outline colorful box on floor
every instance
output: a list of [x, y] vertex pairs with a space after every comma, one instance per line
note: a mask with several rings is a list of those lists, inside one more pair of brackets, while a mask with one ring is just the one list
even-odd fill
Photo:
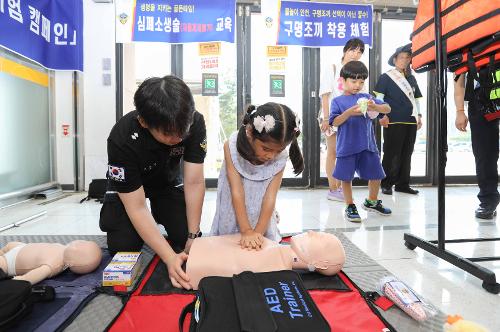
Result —
[[140, 252], [117, 252], [112, 260], [104, 270], [103, 273], [103, 280], [102, 282], [103, 286], [113, 286], [117, 285], [130, 286], [137, 274], [139, 264]]

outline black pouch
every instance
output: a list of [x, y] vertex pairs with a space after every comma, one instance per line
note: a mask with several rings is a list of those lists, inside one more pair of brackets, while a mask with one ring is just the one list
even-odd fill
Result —
[[93, 179], [89, 185], [88, 196], [84, 198], [79, 202], [82, 203], [91, 199], [95, 199], [97, 201], [101, 203], [103, 203], [105, 194], [107, 189], [107, 179]]
[[[466, 83], [465, 101], [466, 100], [474, 102], [478, 111], [484, 116], [487, 121], [492, 121], [500, 118], [500, 62], [495, 62], [494, 56], [490, 56], [490, 62], [488, 66], [483, 68], [478, 72], [474, 66], [474, 63], [471, 59], [468, 64], [469, 70]], [[479, 88], [475, 88], [475, 81], [479, 82]]]
[[0, 268], [0, 331], [5, 331], [14, 325], [31, 312], [34, 303], [41, 301], [50, 301], [54, 299], [54, 290], [52, 287], [44, 286], [33, 286], [27, 281], [10, 279]]
[[179, 325], [181, 332], [186, 314], [191, 312], [190, 331], [204, 332], [209, 331], [219, 331], [272, 332], [276, 331], [297, 332], [305, 331], [312, 332], [330, 331], [330, 327], [305, 288], [299, 275], [293, 271], [278, 271], [261, 273], [244, 272], [231, 278], [225, 277], [206, 277], [201, 280], [195, 300], [184, 309], [180, 318]]

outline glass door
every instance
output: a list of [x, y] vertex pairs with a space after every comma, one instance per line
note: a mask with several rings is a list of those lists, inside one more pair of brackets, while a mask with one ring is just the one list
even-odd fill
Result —
[[191, 89], [197, 110], [204, 115], [207, 129], [207, 143], [209, 147], [204, 166], [205, 176], [210, 182], [217, 178], [223, 161], [223, 143], [232, 132], [236, 130], [236, 44], [213, 42], [215, 43], [190, 43], [179, 45], [173, 45], [157, 42], [141, 42], [139, 43], [121, 44], [121, 58], [118, 62], [122, 64], [122, 77], [117, 86], [121, 86], [121, 93], [118, 97], [122, 104], [122, 109], [118, 117], [134, 110], [133, 96], [137, 88], [145, 79], [155, 76], [160, 77], [171, 74], [181, 77]]
[[[303, 48], [300, 46], [274, 46], [272, 38], [262, 37], [269, 33], [266, 29], [266, 16], [261, 14], [260, 9], [256, 8], [250, 15], [251, 38], [250, 39], [250, 59], [246, 59], [250, 62], [250, 103], [256, 106], [269, 102], [274, 102], [287, 105], [291, 110], [299, 114], [300, 119], [304, 119], [303, 100]], [[288, 161], [283, 178], [284, 185], [305, 185], [307, 180], [306, 171], [297, 177], [293, 173], [292, 163]], [[300, 129], [302, 133], [298, 141], [304, 156], [304, 130]]]
[[122, 74], [117, 79], [117, 118], [133, 109], [133, 95], [139, 84], [147, 77], [174, 74], [182, 78], [189, 86], [193, 94], [197, 110], [203, 114], [206, 122], [208, 152], [205, 162], [205, 177], [210, 188], [215, 186], [223, 161], [223, 145], [231, 133], [237, 131], [247, 104], [259, 105], [270, 101], [286, 104], [302, 118], [302, 134], [298, 141], [305, 159], [305, 171], [297, 178], [293, 173], [293, 168], [290, 162], [286, 165], [283, 186], [307, 186], [309, 179], [309, 171], [312, 161], [307, 158], [308, 151], [304, 151], [308, 137], [308, 118], [314, 107], [308, 107], [314, 98], [305, 97], [304, 82], [308, 82], [307, 90], [314, 91], [315, 77], [306, 78], [311, 71], [310, 66], [315, 60], [303, 55], [308, 51], [299, 46], [277, 47], [268, 38], [264, 38], [266, 23], [259, 6], [238, 3], [235, 24], [231, 27], [235, 32], [235, 43], [214, 42], [206, 43], [189, 43], [174, 45], [162, 43], [146, 43], [118, 44], [117, 62], [123, 69], [117, 71]]
[[[343, 53], [343, 47], [339, 46], [332, 47], [320, 47], [320, 73], [324, 73], [328, 70], [333, 70], [333, 65], [340, 72]], [[327, 183], [326, 166], [327, 151], [326, 138], [324, 134], [320, 134], [320, 164], [319, 166], [320, 184]], [[369, 51], [367, 45], [363, 54], [360, 60], [362, 62], [369, 68]], [[364, 86], [364, 90], [368, 93], [369, 81], [369, 77], [365, 82]], [[319, 113], [320, 109], [319, 108], [314, 112]], [[322, 76], [327, 76], [325, 75], [320, 75], [320, 81]], [[321, 96], [319, 96], [320, 102], [321, 104]], [[320, 86], [324, 83], [320, 82]], [[346, 37], [346, 42], [348, 39]]]
[[459, 131], [455, 126], [455, 121], [456, 109], [454, 99], [454, 86], [453, 73], [447, 73], [447, 82], [448, 86], [447, 91], [447, 139], [448, 145], [447, 160], [445, 172], [446, 176], [476, 176], [475, 162], [472, 150], [470, 127], [469, 125], [466, 132]]
[[[411, 171], [410, 175], [413, 177], [427, 177], [427, 130], [428, 126], [427, 97], [427, 74], [422, 74], [412, 73], [416, 78], [418, 85], [423, 96], [420, 102], [420, 110], [422, 114], [422, 119], [423, 125], [421, 129], [417, 131], [417, 135], [411, 162]], [[393, 68], [387, 62], [397, 48], [409, 43], [409, 37], [413, 29], [413, 20], [382, 19], [382, 41], [381, 56], [382, 74]], [[382, 143], [383, 145], [383, 136]]]
[[224, 159], [223, 144], [237, 128], [236, 53], [236, 44], [228, 43], [212, 42], [210, 43], [191, 43], [183, 45], [183, 79], [189, 86], [193, 94], [197, 111], [203, 114], [207, 130], [207, 154], [204, 165], [205, 179], [217, 179]]
[[135, 109], [133, 102], [133, 97], [135, 92], [141, 83], [146, 79], [152, 77], [162, 77], [166, 75], [172, 74], [171, 67], [171, 46], [165, 43], [151, 42], [132, 43], [122, 44], [122, 64], [123, 69], [122, 76], [122, 104], [123, 110], [121, 116]]
[[50, 98], [49, 71], [44, 68], [0, 47], [0, 153], [2, 160], [0, 164], [0, 198], [14, 192], [49, 183], [53, 180], [53, 146], [51, 140], [51, 120], [53, 116], [50, 106]]

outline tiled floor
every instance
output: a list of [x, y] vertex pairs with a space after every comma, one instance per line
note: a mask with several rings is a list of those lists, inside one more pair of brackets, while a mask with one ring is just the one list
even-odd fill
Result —
[[[343, 216], [343, 203], [326, 201], [326, 190], [281, 190], [278, 197], [277, 208], [281, 216], [280, 228], [282, 233], [293, 233], [308, 229], [335, 229], [344, 232], [360, 249], [407, 283], [446, 313], [460, 315], [484, 325], [492, 331], [500, 331], [500, 295], [489, 294], [481, 286], [482, 281], [444, 261], [419, 249], [410, 252], [404, 245], [403, 234], [409, 232], [427, 239], [437, 239], [437, 188], [419, 188], [422, 192], [417, 196], [396, 193], [392, 196], [380, 195], [384, 203], [394, 211], [390, 218], [371, 214], [367, 216], [367, 212], [359, 208], [363, 221], [360, 225], [346, 221]], [[75, 194], [49, 204], [39, 205], [40, 201], [32, 201], [9, 208], [0, 210], [0, 226], [18, 221], [37, 213], [46, 212], [43, 216], [2, 232], [0, 235], [15, 234], [102, 234], [98, 226], [100, 204], [94, 202], [78, 203], [84, 194]], [[473, 212], [477, 204], [476, 193], [478, 187], [451, 187], [446, 189], [446, 238], [500, 237], [500, 224], [497, 220], [485, 221], [474, 218]], [[451, 250], [467, 257], [480, 256], [500, 256], [500, 242], [475, 243], [447, 245], [447, 249]], [[208, 233], [215, 210], [215, 191], [207, 191], [204, 207], [201, 228], [204, 233]], [[480, 264], [497, 272], [497, 282], [500, 277], [500, 260]], [[355, 188], [354, 193], [357, 202], [362, 202], [367, 192], [366, 188]]]

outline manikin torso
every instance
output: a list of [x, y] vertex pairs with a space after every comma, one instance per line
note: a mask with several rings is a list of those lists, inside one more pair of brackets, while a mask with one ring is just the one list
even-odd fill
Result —
[[[15, 265], [16, 275], [23, 275], [39, 267], [44, 265], [49, 267], [51, 271], [51, 276], [58, 274], [64, 270], [64, 251], [67, 246], [57, 243], [33, 243], [25, 244], [18, 242], [11, 242], [5, 247], [8, 249], [7, 253], [16, 247], [24, 245], [17, 254]], [[0, 268], [7, 272], [7, 262], [4, 256], [0, 254]]]
[[192, 244], [186, 266], [186, 272], [190, 279], [190, 283], [194, 289], [198, 288], [199, 281], [204, 277], [213, 275], [230, 277], [243, 271], [262, 272], [285, 270], [291, 270], [292, 268], [307, 268], [306, 264], [299, 261], [290, 246], [286, 245], [280, 245], [275, 242], [265, 238], [261, 250], [252, 250], [242, 249], [239, 243], [241, 236], [240, 234], [232, 234], [213, 237], [205, 237], [197, 238]]

